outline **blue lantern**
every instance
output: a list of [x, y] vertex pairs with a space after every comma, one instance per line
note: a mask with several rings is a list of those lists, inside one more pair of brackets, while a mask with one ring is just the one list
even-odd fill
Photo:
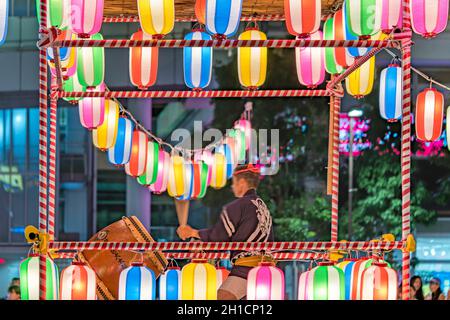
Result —
[[[346, 7], [346, 2], [344, 2], [343, 7], [343, 15], [345, 34], [345, 40], [359, 40], [359, 37], [353, 33], [351, 31], [349, 27], [349, 23], [346, 12], [347, 12]], [[346, 49], [351, 56], [355, 57], [359, 57], [365, 55], [372, 48], [365, 48], [349, 47]]]
[[211, 34], [216, 38], [222, 39], [228, 37], [233, 36], [237, 32], [239, 25], [241, 17], [242, 5], [242, 0], [206, 0], [206, 14], [205, 23], [207, 32]]
[[119, 282], [119, 300], [156, 300], [156, 280], [155, 275], [153, 271], [146, 267], [141, 263], [133, 263], [132, 266], [125, 269], [120, 273]]
[[225, 156], [226, 164], [226, 175], [227, 179], [231, 178], [233, 174], [234, 168], [234, 159], [232, 151], [229, 145], [227, 144], [223, 144], [219, 146], [215, 149], [216, 154], [217, 153], [221, 153]]
[[132, 121], [124, 117], [120, 117], [118, 123], [116, 143], [113, 147], [108, 149], [108, 159], [112, 164], [117, 165], [124, 165], [129, 162], [131, 153], [133, 132], [134, 130], [134, 125]]
[[339, 268], [344, 272], [345, 282], [345, 300], [351, 300], [352, 280], [353, 279], [352, 275], [352, 271], [354, 264], [357, 260], [358, 259], [347, 259], [335, 265]]
[[181, 273], [180, 268], [176, 267], [169, 267], [164, 274], [161, 274], [159, 280], [159, 296], [160, 300], [181, 300]]
[[8, 26], [9, 0], [0, 0], [0, 47], [4, 43], [6, 38]]
[[[193, 89], [201, 89], [207, 87], [211, 80], [213, 51], [211, 47], [186, 47], [183, 49], [184, 67], [184, 79], [187, 86]], [[193, 32], [189, 33], [185, 36], [185, 40], [211, 40], [211, 36], [201, 30], [194, 30]]]
[[396, 63], [392, 63], [386, 68], [382, 70], [381, 74], [380, 79], [379, 102], [380, 114], [382, 118], [392, 122], [398, 121], [401, 117], [402, 113], [402, 92], [403, 88], [402, 71], [400, 65]]

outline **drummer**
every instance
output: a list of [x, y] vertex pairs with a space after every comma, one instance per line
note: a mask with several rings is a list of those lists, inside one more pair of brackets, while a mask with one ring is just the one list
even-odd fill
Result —
[[[252, 164], [238, 166], [233, 175], [231, 188], [234, 194], [237, 199], [225, 205], [216, 224], [212, 227], [208, 229], [197, 230], [187, 225], [181, 226], [177, 229], [177, 233], [182, 240], [190, 238], [196, 238], [206, 242], [262, 242], [273, 241], [272, 217], [265, 203], [257, 194], [256, 190], [260, 181], [260, 169]], [[218, 291], [218, 300], [238, 300], [242, 299], [246, 296], [247, 278], [250, 269], [255, 266], [261, 261], [261, 257], [255, 256], [249, 256], [243, 252], [231, 252], [231, 258], [234, 263], [233, 267], [229, 276], [222, 284]]]

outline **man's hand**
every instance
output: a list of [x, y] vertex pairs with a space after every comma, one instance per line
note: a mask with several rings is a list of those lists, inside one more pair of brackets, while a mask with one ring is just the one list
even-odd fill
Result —
[[198, 230], [194, 229], [188, 225], [183, 225], [178, 227], [177, 232], [178, 236], [183, 240], [185, 240], [189, 238], [200, 238], [198, 232]]

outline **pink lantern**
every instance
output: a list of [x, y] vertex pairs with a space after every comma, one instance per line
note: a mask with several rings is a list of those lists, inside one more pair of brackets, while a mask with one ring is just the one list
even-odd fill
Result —
[[158, 194], [160, 194], [166, 191], [167, 187], [169, 173], [170, 161], [170, 155], [166, 151], [160, 150], [158, 154], [158, 170], [156, 182], [152, 184], [148, 187], [151, 192]]
[[303, 38], [318, 31], [320, 26], [321, 18], [321, 0], [284, 0], [284, 9], [286, 20], [286, 26], [290, 34]]
[[251, 123], [249, 120], [243, 119], [241, 119], [236, 121], [234, 127], [235, 129], [239, 129], [245, 133], [245, 139], [246, 149], [247, 151], [250, 147], [251, 142], [252, 138], [252, 128]]
[[410, 0], [411, 22], [412, 27], [415, 33], [419, 34], [426, 38], [431, 38], [444, 31], [447, 25], [449, 13], [449, 0]]
[[[312, 89], [323, 83], [325, 76], [324, 53], [324, 48], [303, 47], [295, 47], [296, 61], [296, 67], [298, 79], [301, 84], [308, 87], [308, 88]], [[322, 40], [323, 36], [321, 31], [317, 31], [316, 33], [310, 35], [310, 40]]]
[[388, 267], [387, 263], [378, 262], [374, 262], [371, 266], [363, 271], [362, 276], [361, 283], [362, 281], [361, 293], [360, 295], [362, 300], [397, 300], [397, 290], [398, 286], [397, 282], [397, 274], [395, 270]]
[[71, 0], [71, 28], [73, 32], [77, 33], [80, 38], [87, 38], [99, 32], [101, 28], [103, 19], [104, 0]]
[[402, 0], [382, 0], [382, 7], [381, 28], [382, 32], [386, 34], [390, 34], [394, 29], [402, 29], [403, 25], [403, 14], [402, 16], [403, 9], [402, 4]]
[[[94, 98], [90, 97], [86, 97], [78, 102], [79, 106], [79, 111], [80, 121], [82, 126], [90, 130], [94, 129], [103, 124], [104, 119], [105, 107], [105, 98], [103, 97]], [[87, 89], [87, 92], [104, 92], [106, 88], [105, 84], [101, 84], [101, 85], [94, 89]]]
[[146, 168], [148, 149], [147, 151], [148, 145], [148, 139], [147, 135], [143, 132], [139, 130], [135, 130], [133, 133], [132, 142], [132, 146], [130, 158], [129, 162], [125, 166], [125, 171], [129, 176], [137, 177], [144, 174]]
[[284, 300], [285, 289], [284, 278], [284, 274], [282, 270], [274, 266], [273, 263], [267, 262], [261, 262], [258, 267], [256, 267], [250, 270], [247, 280], [247, 300]]
[[442, 93], [433, 88], [427, 88], [417, 95], [416, 106], [415, 123], [416, 135], [417, 139], [424, 141], [437, 141], [441, 135], [444, 117], [444, 97]]

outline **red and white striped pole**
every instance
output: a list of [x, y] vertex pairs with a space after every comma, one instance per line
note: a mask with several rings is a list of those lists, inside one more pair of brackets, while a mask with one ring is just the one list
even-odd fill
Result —
[[[50, 123], [49, 154], [48, 186], [48, 230], [49, 236], [51, 241], [54, 241], [55, 228], [56, 196], [56, 156], [57, 122], [57, 102], [58, 98], [51, 96], [50, 101]], [[56, 77], [52, 76], [51, 78], [52, 90], [57, 90], [59, 85]]]
[[[401, 178], [402, 200], [402, 240], [406, 241], [407, 236], [411, 233], [410, 224], [410, 220], [411, 174], [411, 87], [411, 39], [412, 35], [411, 28], [409, 0], [403, 0], [403, 22], [404, 32], [409, 33], [409, 37], [402, 40], [402, 60], [403, 82], [403, 101], [402, 116], [401, 139]], [[410, 252], [404, 251], [402, 255], [402, 300], [409, 300], [410, 283]]]
[[[47, 92], [47, 69], [46, 50], [42, 48], [39, 51], [39, 231], [42, 233], [47, 233], [47, 149], [47, 116], [48, 99]], [[39, 278], [40, 300], [46, 300], [46, 254], [39, 254]], [[47, 28], [47, 0], [40, 0], [40, 37], [43, 37], [43, 33]]]
[[331, 190], [332, 194], [331, 219], [331, 242], [338, 241], [338, 220], [339, 198], [339, 124], [341, 101], [340, 97], [335, 96], [332, 100], [333, 102], [333, 137], [332, 160], [332, 181]]

